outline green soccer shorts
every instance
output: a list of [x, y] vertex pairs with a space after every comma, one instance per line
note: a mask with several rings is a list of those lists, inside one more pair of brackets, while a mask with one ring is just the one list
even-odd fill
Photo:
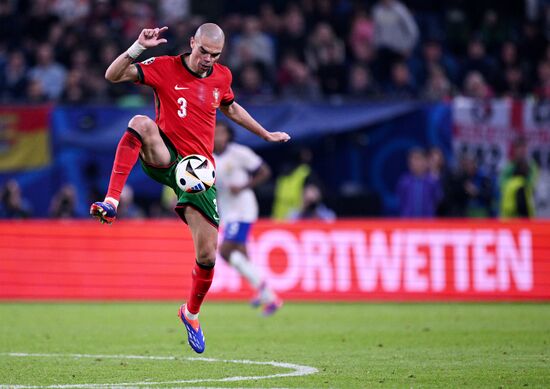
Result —
[[158, 167], [148, 164], [140, 158], [141, 167], [147, 175], [156, 181], [173, 189], [177, 196], [178, 200], [175, 210], [182, 220], [186, 222], [183, 209], [187, 206], [191, 206], [201, 213], [211, 224], [218, 228], [219, 224], [219, 216], [217, 206], [216, 193], [216, 189], [215, 185], [203, 192], [199, 193], [186, 193], [179, 188], [176, 182], [176, 167], [178, 163], [183, 157], [177, 153], [176, 149], [161, 131], [159, 131], [170, 153], [171, 159], [170, 164], [165, 167]]

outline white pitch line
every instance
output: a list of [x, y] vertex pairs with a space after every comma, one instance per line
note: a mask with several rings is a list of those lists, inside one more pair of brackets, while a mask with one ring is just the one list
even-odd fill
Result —
[[229, 382], [255, 380], [299, 376], [303, 376], [317, 373], [319, 370], [313, 367], [289, 363], [271, 361], [229, 360], [211, 358], [193, 357], [153, 356], [129, 355], [104, 355], [82, 354], [57, 354], [35, 353], [0, 353], [0, 356], [18, 357], [75, 358], [83, 358], [124, 359], [159, 360], [186, 360], [191, 361], [231, 363], [254, 365], [268, 365], [281, 368], [292, 369], [292, 372], [274, 374], [262, 376], [235, 376], [216, 379], [198, 379], [166, 381], [152, 382], [148, 381], [144, 382], [113, 383], [97, 384], [69, 384], [38, 386], [30, 385], [0, 384], [0, 389], [36, 389], [40, 388], [45, 389], [86, 388], [98, 388], [122, 386], [133, 386], [192, 383], [191, 384], [207, 382]]

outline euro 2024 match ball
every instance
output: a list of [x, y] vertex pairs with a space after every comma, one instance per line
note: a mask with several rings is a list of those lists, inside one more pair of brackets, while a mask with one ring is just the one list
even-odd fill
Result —
[[215, 183], [215, 169], [213, 164], [209, 159], [204, 156], [196, 154], [186, 156], [179, 161], [176, 167], [176, 183], [180, 189], [187, 193], [200, 193], [209, 189]]

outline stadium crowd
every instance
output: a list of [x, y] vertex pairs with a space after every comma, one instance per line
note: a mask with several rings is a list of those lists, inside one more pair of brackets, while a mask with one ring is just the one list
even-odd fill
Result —
[[[154, 95], [146, 88], [138, 85], [109, 83], [104, 80], [104, 73], [109, 64], [134, 41], [143, 27], [168, 25], [167, 44], [148, 51], [139, 58], [186, 52], [192, 32], [205, 20], [218, 22], [228, 37], [221, 61], [232, 69], [234, 90], [239, 100], [263, 103], [285, 99], [311, 101], [326, 99], [419, 99], [445, 102], [458, 94], [478, 98], [533, 96], [542, 99], [550, 98], [550, 2], [544, 0], [506, 2], [506, 6], [495, 0], [405, 0], [299, 0], [254, 1], [140, 0], [0, 0], [0, 103], [116, 104], [120, 106], [143, 106], [151, 104]], [[396, 186], [400, 215], [407, 217], [455, 216], [464, 217], [505, 215], [533, 216], [533, 190], [537, 177], [525, 152], [510, 163], [498, 178], [489, 176], [469, 155], [457, 156], [456, 168], [445, 163], [440, 149], [410, 151], [409, 169]], [[304, 180], [294, 191], [299, 194], [293, 216], [334, 218], [334, 212], [323, 204], [322, 186]], [[29, 217], [33, 207], [25, 201], [15, 181], [9, 180], [1, 190], [0, 217]], [[66, 184], [53, 199], [49, 213], [53, 217], [74, 217], [75, 189]], [[140, 210], [132, 201], [133, 192], [128, 188], [128, 209], [119, 211], [122, 217], [161, 216], [170, 211], [169, 199]], [[507, 186], [515, 176], [514, 189], [503, 205]]]
[[[450, 168], [441, 150], [436, 147], [426, 150], [415, 148], [410, 150], [408, 161], [409, 170], [399, 178], [396, 189], [399, 216], [407, 218], [427, 218], [442, 217], [467, 218], [514, 217], [531, 218], [535, 216], [537, 202], [535, 190], [538, 177], [538, 166], [527, 154], [525, 139], [519, 137], [514, 143], [511, 157], [498, 177], [493, 176], [480, 166], [475, 158], [466, 154], [461, 156], [456, 169]], [[276, 220], [297, 220], [314, 219], [328, 221], [334, 220], [337, 214], [325, 204], [323, 196], [323, 184], [307, 160], [302, 160], [279, 176], [275, 182], [271, 213], [264, 214]], [[158, 201], [150, 201], [145, 204], [136, 204], [133, 188], [127, 184], [122, 192], [120, 205], [118, 209], [118, 217], [124, 219], [151, 217], [157, 218], [177, 217], [173, 210], [177, 201], [172, 191], [165, 187]], [[33, 216], [33, 205], [24, 197], [16, 180], [8, 180], [0, 190], [0, 219], [25, 219]], [[78, 198], [73, 184], [62, 185], [51, 201], [48, 213], [50, 218], [78, 218], [76, 210]], [[301, 153], [311, 153], [306, 148]]]
[[241, 100], [249, 98], [256, 102], [283, 98], [312, 100], [335, 96], [348, 96], [354, 98], [422, 98], [435, 100], [446, 99], [456, 94], [479, 97], [535, 95], [546, 98], [550, 93], [550, 48], [548, 41], [550, 15], [548, 1], [506, 2], [505, 8], [500, 1], [430, 0], [385, 0], [373, 1], [343, 0], [259, 1], [135, 0], [110, 1], [106, 0], [0, 0], [0, 102], [59, 102], [67, 104], [114, 102], [123, 105], [142, 105], [152, 99], [146, 88], [129, 85], [111, 85], [103, 80], [105, 69], [117, 55], [128, 47], [144, 26], [169, 26], [168, 44], [146, 53], [144, 57], [187, 51], [190, 34], [206, 19], [218, 21], [229, 37], [222, 61], [230, 66], [234, 73], [234, 86]]

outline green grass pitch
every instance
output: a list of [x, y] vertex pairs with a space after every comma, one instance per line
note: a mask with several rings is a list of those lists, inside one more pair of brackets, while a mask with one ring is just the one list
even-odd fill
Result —
[[[360, 388], [456, 388], [460, 387], [491, 388], [550, 388], [550, 304], [485, 304], [433, 303], [428, 304], [288, 303], [274, 317], [264, 318], [244, 303], [206, 302], [201, 313], [201, 321], [207, 340], [206, 352], [199, 356], [186, 345], [185, 330], [177, 317], [178, 303], [0, 303], [0, 387], [16, 387], [39, 386], [88, 388], [103, 384], [149, 387]], [[294, 365], [279, 365], [251, 363], [274, 361]]]

